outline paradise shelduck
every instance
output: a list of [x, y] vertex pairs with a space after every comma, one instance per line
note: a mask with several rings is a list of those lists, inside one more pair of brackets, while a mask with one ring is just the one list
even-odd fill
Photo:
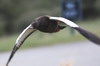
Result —
[[[68, 26], [76, 30], [86, 38], [91, 41], [99, 45], [100, 45], [100, 38], [90, 32], [87, 31], [83, 29], [79, 26], [73, 22], [69, 20], [62, 17], [55, 17], [49, 16], [45, 15], [47, 16], [41, 16], [37, 18], [25, 29], [23, 31], [19, 36], [16, 41], [15, 45], [7, 62], [6, 66], [8, 66], [8, 65], [15, 53], [20, 47], [27, 38], [29, 36], [34, 32], [38, 30], [46, 33], [54, 33], [59, 31], [63, 29], [67, 26]], [[66, 25], [61, 25], [64, 24]]]

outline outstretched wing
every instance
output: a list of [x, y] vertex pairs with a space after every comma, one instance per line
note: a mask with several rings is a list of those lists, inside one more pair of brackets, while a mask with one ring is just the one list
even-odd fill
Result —
[[14, 47], [8, 60], [6, 66], [8, 66], [8, 65], [15, 53], [20, 47], [26, 39], [27, 37], [31, 35], [34, 31], [35, 31], [37, 30], [33, 28], [31, 24], [27, 27], [27, 28], [23, 30], [23, 31], [19, 36], [17, 39]]
[[64, 23], [69, 26], [76, 30], [86, 38], [91, 41], [99, 45], [100, 45], [100, 38], [95, 35], [92, 33], [83, 29], [73, 22], [67, 19], [60, 17], [49, 17], [50, 19], [57, 20]]

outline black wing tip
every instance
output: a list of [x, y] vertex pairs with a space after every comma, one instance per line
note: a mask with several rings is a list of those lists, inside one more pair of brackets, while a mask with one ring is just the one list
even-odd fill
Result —
[[8, 66], [15, 53], [19, 48], [15, 45], [11, 53], [10, 57], [9, 57], [7, 62], [6, 65], [7, 66]]
[[75, 29], [86, 38], [94, 43], [98, 45], [100, 45], [100, 38], [94, 34], [81, 28], [79, 27], [74, 27], [74, 29]]
[[4, 66], [8, 66], [9, 62], [6, 62], [8, 63]]

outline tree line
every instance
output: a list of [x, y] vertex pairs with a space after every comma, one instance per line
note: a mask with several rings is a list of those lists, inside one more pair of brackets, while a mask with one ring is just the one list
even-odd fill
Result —
[[[8, 34], [8, 35], [13, 33], [17, 33], [22, 30], [29, 24], [33, 21], [35, 17], [42, 15], [49, 14], [47, 15], [59, 16], [60, 14], [61, 9], [60, 7], [61, 5], [60, 0], [0, 0], [0, 35]], [[82, 0], [82, 7], [84, 19], [97, 17], [100, 16], [100, 0]]]

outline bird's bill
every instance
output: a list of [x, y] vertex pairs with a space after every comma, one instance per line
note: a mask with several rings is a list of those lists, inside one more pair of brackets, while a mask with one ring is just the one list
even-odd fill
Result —
[[9, 63], [12, 58], [17, 50], [18, 50], [23, 43], [27, 38], [29, 36], [35, 31], [37, 30], [35, 29], [33, 29], [32, 25], [30, 25], [25, 29], [24, 29], [22, 33], [21, 33], [17, 39], [14, 47], [10, 56], [6, 65], [7, 66], [8, 66]]

